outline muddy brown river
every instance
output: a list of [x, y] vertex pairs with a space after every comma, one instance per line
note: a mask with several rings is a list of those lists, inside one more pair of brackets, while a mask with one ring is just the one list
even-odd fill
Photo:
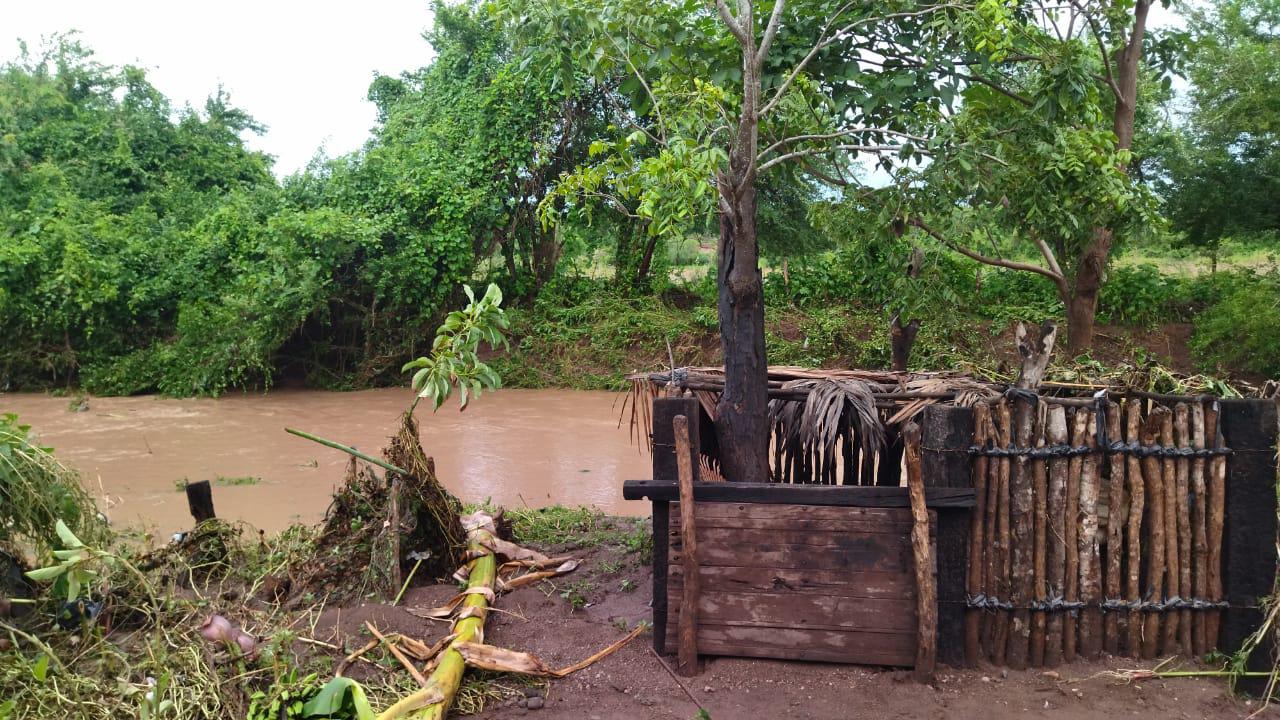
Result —
[[[315, 522], [321, 519], [348, 460], [345, 454], [283, 432], [288, 425], [377, 455], [414, 396], [408, 389], [379, 389], [351, 392], [283, 390], [210, 399], [177, 399], [153, 397], [91, 398], [86, 412], [72, 412], [67, 398], [25, 393], [0, 394], [0, 413], [14, 412], [62, 462], [77, 469], [100, 506], [116, 525], [143, 526], [166, 533], [190, 526], [181, 480], [212, 480], [217, 515], [274, 532], [296, 521]], [[439, 477], [463, 501], [491, 500], [504, 506], [589, 505], [613, 514], [645, 514], [648, 505], [621, 500], [622, 480], [650, 477], [649, 457], [630, 443], [627, 425], [619, 426], [620, 395], [604, 392], [511, 389], [486, 394], [461, 413], [452, 399], [435, 414], [423, 406], [418, 411], [424, 450], [435, 458]]]

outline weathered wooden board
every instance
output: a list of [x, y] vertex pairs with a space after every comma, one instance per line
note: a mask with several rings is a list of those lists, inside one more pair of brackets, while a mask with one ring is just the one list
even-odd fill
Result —
[[[701, 589], [697, 641], [699, 653], [901, 666], [911, 666], [915, 660], [916, 616], [914, 563], [910, 540], [911, 514], [906, 508], [881, 508], [698, 502], [695, 511]], [[667, 537], [669, 574], [662, 598], [668, 614], [662, 639], [667, 648], [675, 646], [683, 583], [679, 512], [671, 512]]]
[[698, 624], [698, 647], [701, 654], [722, 655], [894, 666], [911, 666], [914, 662], [916, 633], [881, 633], [865, 631], [848, 632], [780, 627], [759, 627], [716, 625], [705, 619]]

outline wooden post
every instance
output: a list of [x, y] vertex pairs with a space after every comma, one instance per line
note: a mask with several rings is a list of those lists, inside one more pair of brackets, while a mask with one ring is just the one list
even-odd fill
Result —
[[911, 533], [917, 588], [917, 612], [918, 622], [916, 659], [914, 671], [916, 679], [922, 682], [932, 682], [937, 650], [937, 598], [929, 539], [929, 520], [921, 474], [920, 428], [914, 423], [908, 423], [903, 429], [908, 485], [913, 522]]
[[[1012, 588], [1011, 599], [1014, 609], [1006, 663], [1013, 669], [1025, 669], [1028, 664], [1031, 624], [1031, 617], [1028, 605], [1033, 598], [1034, 582], [1034, 524], [1033, 515], [1034, 493], [1032, 473], [1026, 455], [1018, 455], [1015, 461], [1010, 482], [1010, 517], [1012, 553]], [[1056, 335], [1056, 324], [1047, 321], [1041, 328], [1038, 339], [1028, 336], [1025, 326], [1020, 323], [1015, 334], [1021, 361], [1020, 375], [1016, 383], [1017, 390], [1035, 391], [1039, 386], [1050, 359]], [[1015, 401], [1014, 430], [1015, 445], [1020, 448], [1032, 447], [1033, 425], [1036, 413], [1035, 403], [1019, 396]]]
[[1078, 537], [1080, 580], [1080, 598], [1086, 605], [1080, 612], [1080, 651], [1087, 659], [1097, 659], [1101, 654], [1101, 612], [1098, 606], [1101, 600], [1099, 547], [1098, 542], [1098, 512], [1097, 503], [1100, 485], [1098, 457], [1095, 452], [1097, 444], [1096, 429], [1096, 413], [1088, 410], [1085, 414], [1085, 446], [1091, 450], [1083, 459], [1079, 501], [1079, 526]]
[[[1148, 578], [1146, 598], [1154, 602], [1162, 602], [1165, 594], [1166, 549], [1165, 536], [1165, 509], [1161, 460], [1153, 455], [1142, 459], [1143, 471], [1149, 510], [1148, 517], [1149, 536], [1148, 541]], [[1153, 659], [1159, 652], [1161, 613], [1148, 611], [1145, 615], [1142, 637], [1142, 658]], [[1163, 418], [1168, 412], [1167, 408], [1158, 405], [1153, 407], [1144, 424], [1141, 434], [1142, 446], [1152, 446], [1157, 444]]]
[[[1032, 464], [1033, 508], [1033, 596], [1037, 602], [1045, 602], [1049, 597], [1046, 586], [1047, 501], [1047, 472], [1045, 459], [1033, 459]], [[1042, 667], [1045, 663], [1046, 612], [1042, 610], [1033, 611], [1030, 641], [1030, 666]], [[1038, 412], [1032, 430], [1034, 447], [1041, 448], [1045, 447], [1044, 412]]]
[[[1121, 597], [1123, 583], [1121, 575], [1122, 568], [1124, 519], [1122, 515], [1124, 504], [1125, 479], [1124, 475], [1125, 461], [1122, 454], [1114, 453], [1110, 455], [1107, 533], [1107, 546], [1105, 586], [1105, 598], [1116, 599]], [[1121, 615], [1118, 611], [1113, 610], [1104, 614], [1103, 646], [1106, 652], [1113, 655], [1120, 653]], [[1106, 404], [1106, 428], [1108, 441], [1119, 441], [1121, 437], [1121, 417], [1120, 408], [1114, 401]]]
[[[1078, 601], [1080, 584], [1079, 521], [1081, 476], [1083, 471], [1083, 457], [1078, 455], [1070, 458], [1066, 486], [1066, 518], [1064, 543], [1066, 547], [1066, 560], [1064, 576], [1064, 599], [1069, 602]], [[1064, 629], [1063, 658], [1065, 662], [1073, 662], [1077, 656], [1079, 613], [1067, 610], [1064, 614]], [[1072, 418], [1071, 445], [1078, 447], [1086, 444], [1087, 415], [1084, 409], [1076, 409]]]
[[[970, 529], [970, 517], [965, 511], [940, 509], [935, 516], [935, 543], [937, 608], [937, 661], [954, 666], [962, 665], [965, 660], [965, 633], [966, 591]], [[921, 425], [921, 477], [924, 488], [969, 488], [972, 484], [971, 459], [967, 451], [972, 444], [975, 431], [975, 414], [972, 409], [938, 404], [925, 408]]]
[[[1176, 464], [1173, 457], [1164, 457], [1161, 462], [1162, 472], [1165, 554], [1166, 580], [1166, 596], [1171, 597], [1181, 597], [1177, 507], [1178, 502], [1177, 493]], [[1176, 610], [1163, 613], [1162, 652], [1167, 655], [1178, 654], [1178, 636], [1179, 614]], [[1161, 417], [1160, 433], [1160, 444], [1165, 447], [1174, 446], [1173, 414], [1166, 408]]]
[[[1208, 599], [1215, 601], [1223, 600], [1224, 584], [1222, 578], [1222, 565], [1225, 510], [1225, 457], [1212, 455], [1207, 464], [1208, 476], [1207, 499], [1207, 581]], [[1221, 427], [1220, 403], [1214, 401], [1206, 411], [1206, 440], [1211, 448], [1224, 447], [1225, 434]], [[1232, 645], [1225, 644], [1220, 632], [1221, 616], [1218, 611], [1210, 610], [1206, 612], [1206, 635], [1211, 648], [1219, 648], [1231, 652]]]
[[677, 480], [678, 468], [673, 430], [673, 420], [676, 415], [684, 415], [688, 423], [690, 443], [689, 455], [695, 482], [699, 480], [700, 464], [697, 454], [700, 450], [700, 428], [699, 424], [700, 410], [699, 401], [693, 397], [654, 398], [652, 412], [653, 416], [652, 459], [653, 479], [673, 482]]
[[[1194, 596], [1192, 580], [1192, 538], [1189, 502], [1190, 480], [1190, 461], [1186, 458], [1178, 458], [1175, 462], [1176, 503], [1179, 569], [1179, 596], [1185, 599]], [[1182, 449], [1189, 449], [1191, 445], [1188, 405], [1180, 402], [1176, 404], [1174, 411], [1174, 423], [1177, 446]], [[1178, 643], [1182, 653], [1189, 655], [1193, 652], [1191, 609], [1185, 608], [1180, 611]]]
[[[1142, 548], [1140, 530], [1145, 507], [1145, 488], [1140, 461], [1137, 456], [1131, 454], [1126, 458], [1130, 508], [1127, 529], [1127, 568], [1126, 599], [1133, 604], [1141, 601], [1140, 573]], [[1128, 614], [1127, 655], [1135, 658], [1140, 656], [1144, 621], [1143, 613], [1137, 609], [1131, 609]], [[1125, 440], [1131, 443], [1139, 441], [1140, 402], [1134, 399], [1128, 399], [1125, 408]]]
[[[1207, 487], [1205, 473], [1207, 464], [1204, 458], [1199, 457], [1192, 460], [1190, 481], [1192, 498], [1193, 574], [1194, 598], [1204, 599], [1208, 598], [1207, 565]], [[1206, 631], [1206, 612], [1196, 610], [1192, 613], [1193, 633], [1193, 654], [1200, 658], [1208, 652], [1210, 644]], [[1199, 450], [1206, 448], [1204, 403], [1196, 402], [1191, 407], [1192, 448]]]
[[[1011, 459], [999, 457], [998, 499], [996, 545], [998, 550], [997, 563], [997, 597], [1007, 603], [1011, 597], [1011, 582], [1010, 477]], [[1002, 666], [1006, 661], [1010, 630], [1011, 612], [1006, 610], [997, 610], [993, 662]], [[1002, 402], [997, 407], [997, 430], [1002, 448], [1011, 445], [1011, 413], [1007, 403]]]
[[[1000, 459], [992, 457], [988, 462], [986, 488], [986, 500], [984, 524], [985, 551], [984, 564], [984, 592], [989, 596], [998, 596], [998, 570], [1000, 539], [997, 534], [997, 518], [999, 507], [999, 485]], [[988, 660], [993, 657], [996, 622], [996, 613], [992, 611], [982, 611], [982, 639], [984, 655]], [[1000, 445], [1000, 438], [996, 428], [995, 418], [998, 406], [1004, 404], [1002, 400], [997, 406], [989, 406], [987, 435], [996, 445]]]
[[[984, 532], [988, 468], [991, 458], [985, 455], [978, 455], [971, 460], [972, 483], [975, 493], [976, 506], [970, 515], [969, 566], [967, 578], [967, 593], [973, 596], [985, 594], [984, 576], [985, 560]], [[977, 667], [980, 656], [980, 630], [983, 611], [972, 607], [965, 614], [965, 661], [968, 666]], [[974, 426], [973, 443], [975, 447], [982, 448], [986, 446], [989, 438], [990, 408], [984, 401], [974, 406]]]
[[652, 500], [653, 549], [652, 553], [653, 571], [652, 587], [653, 649], [660, 655], [666, 654], [666, 638], [668, 618], [668, 582], [670, 554], [669, 542], [670, 536], [670, 502], [666, 500]]
[[216, 519], [213, 502], [210, 482], [206, 480], [190, 482], [185, 485], [185, 490], [190, 512], [197, 525], [207, 520]]
[[700, 575], [697, 557], [697, 546], [693, 486], [694, 478], [690, 452], [689, 425], [687, 416], [677, 415], [673, 419], [679, 485], [683, 575], [683, 590], [678, 629], [678, 668], [681, 675], [692, 676], [698, 674], [697, 632], [700, 595]]
[[[1223, 468], [1217, 484], [1224, 492], [1222, 496], [1226, 522], [1221, 569], [1216, 590], [1211, 584], [1211, 597], [1226, 599], [1230, 606], [1222, 615], [1220, 648], [1227, 653], [1235, 652], [1264, 619], [1258, 600], [1272, 593], [1276, 577], [1276, 552], [1272, 541], [1277, 532], [1275, 477], [1277, 442], [1277, 407], [1274, 400], [1222, 400], [1218, 423], [1219, 435], [1233, 453], [1230, 457], [1216, 456]], [[1246, 670], [1270, 672], [1275, 651], [1274, 633], [1268, 633], [1262, 644], [1250, 654]], [[1266, 689], [1266, 676], [1241, 679], [1238, 687], [1257, 695]], [[1223, 513], [1211, 506], [1209, 514], [1223, 517]], [[1207, 615], [1215, 618], [1219, 613], [1211, 610]]]
[[[1056, 597], [1063, 597], [1065, 584], [1065, 567], [1067, 548], [1065, 544], [1066, 504], [1066, 481], [1069, 463], [1068, 458], [1052, 458], [1049, 463], [1049, 471], [1047, 508], [1049, 528], [1047, 538], [1047, 581], [1049, 595]], [[1045, 655], [1045, 665], [1055, 667], [1061, 664], [1063, 655], [1063, 634], [1064, 620], [1062, 612], [1052, 612], [1047, 619], [1047, 631]], [[1048, 410], [1046, 438], [1049, 445], [1060, 446], [1067, 444], [1068, 436], [1065, 407], [1053, 404]]]

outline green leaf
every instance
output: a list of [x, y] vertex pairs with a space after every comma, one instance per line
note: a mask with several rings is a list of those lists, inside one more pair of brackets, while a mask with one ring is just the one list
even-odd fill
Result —
[[57, 519], [55, 526], [56, 532], [61, 541], [69, 548], [80, 548], [85, 546], [65, 523], [62, 519]]
[[57, 565], [48, 567], [35, 569], [25, 573], [26, 577], [37, 582], [45, 582], [53, 580], [63, 575], [70, 567], [63, 565]]
[[307, 718], [335, 716], [342, 712], [349, 698], [357, 720], [374, 720], [375, 715], [361, 686], [352, 679], [344, 677], [338, 677], [329, 681], [315, 696], [305, 703], [302, 709], [302, 717]]

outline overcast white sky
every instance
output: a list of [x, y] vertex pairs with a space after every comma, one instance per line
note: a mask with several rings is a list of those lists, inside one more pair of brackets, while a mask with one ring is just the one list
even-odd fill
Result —
[[146, 0], [0, 0], [0, 59], [7, 61], [17, 57], [19, 37], [35, 48], [43, 35], [74, 29], [104, 64], [138, 64], [148, 69], [150, 80], [179, 107], [188, 102], [199, 109], [220, 83], [230, 92], [232, 102], [269, 127], [265, 136], [251, 139], [252, 146], [275, 156], [278, 176], [303, 168], [321, 146], [333, 157], [361, 147], [375, 121], [375, 109], [364, 97], [375, 71], [392, 75], [427, 64], [433, 53], [421, 34], [430, 24], [429, 0], [365, 0], [358, 2], [275, 0], [222, 0], [218, 2], [185, 2]]
[[[393, 75], [428, 64], [433, 52], [420, 34], [430, 25], [429, 0], [366, 0], [359, 2], [276, 0], [223, 0], [217, 3], [146, 0], [0, 0], [0, 61], [16, 57], [20, 37], [36, 48], [44, 35], [75, 29], [102, 62], [115, 65], [136, 64], [148, 68], [151, 81], [179, 107], [187, 103], [199, 108], [220, 83], [230, 92], [232, 102], [268, 127], [265, 135], [249, 139], [252, 146], [276, 157], [275, 172], [281, 177], [304, 167], [321, 146], [332, 157], [360, 148], [375, 121], [375, 110], [364, 96], [375, 71]], [[1153, 26], [1167, 24], [1172, 18], [1158, 3], [1153, 9]]]

